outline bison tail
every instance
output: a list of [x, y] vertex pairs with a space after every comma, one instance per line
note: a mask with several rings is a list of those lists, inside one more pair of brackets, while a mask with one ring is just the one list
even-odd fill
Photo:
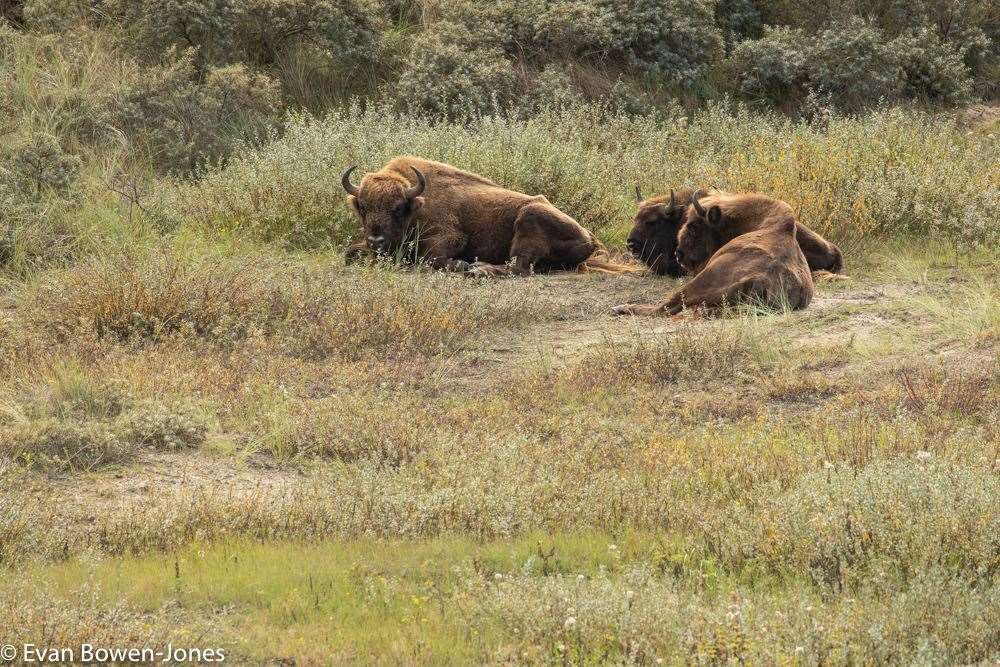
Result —
[[635, 262], [619, 261], [612, 259], [608, 251], [601, 243], [597, 241], [597, 246], [594, 252], [578, 266], [578, 270], [582, 273], [596, 273], [610, 275], [637, 273], [642, 273], [647, 270], [645, 266]]

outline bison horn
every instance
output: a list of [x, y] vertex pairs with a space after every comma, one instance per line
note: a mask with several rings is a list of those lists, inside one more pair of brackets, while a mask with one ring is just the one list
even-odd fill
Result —
[[699, 200], [705, 193], [703, 189], [699, 189], [692, 195], [692, 204], [699, 216], [704, 217], [706, 216], [706, 212], [704, 208], [700, 203]]
[[426, 180], [423, 174], [416, 168], [411, 166], [411, 168], [414, 172], [417, 178], [418, 183], [417, 185], [406, 189], [405, 196], [409, 201], [421, 195], [424, 191], [426, 187]]
[[354, 196], [358, 196], [359, 192], [359, 188], [352, 183], [350, 179], [352, 172], [356, 170], [358, 166], [354, 165], [347, 169], [342, 175], [341, 181], [344, 189], [347, 193]]
[[670, 209], [673, 210], [676, 208], [676, 204], [675, 193], [673, 189], [671, 189], [670, 196]]
[[638, 203], [642, 202], [643, 200], [640, 184], [637, 183], [635, 187], [635, 191], [636, 201]]

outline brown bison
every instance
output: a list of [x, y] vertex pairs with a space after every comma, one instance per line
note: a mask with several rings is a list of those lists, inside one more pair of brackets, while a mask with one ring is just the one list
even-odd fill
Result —
[[654, 274], [679, 277], [687, 273], [675, 258], [678, 233], [685, 220], [685, 215], [691, 199], [692, 191], [684, 190], [676, 194], [672, 189], [669, 197], [660, 196], [648, 199], [643, 199], [640, 187], [636, 186], [636, 200], [638, 208], [633, 227], [627, 239], [627, 247], [635, 257], [646, 264]]
[[[677, 254], [687, 269], [693, 271], [699, 268], [694, 262], [706, 251], [707, 262], [700, 271], [665, 301], [656, 304], [642, 305], [628, 304], [616, 307], [612, 312], [617, 315], [676, 315], [686, 308], [695, 308], [708, 311], [740, 303], [753, 303], [776, 309], [802, 309], [810, 303], [814, 288], [811, 272], [796, 237], [799, 229], [793, 216], [786, 216], [770, 221], [767, 225], [736, 237], [720, 247], [705, 239], [719, 239], [718, 229], [726, 223], [721, 208], [716, 204], [707, 210], [692, 205], [679, 235]], [[698, 200], [697, 192], [692, 202]]]
[[[735, 237], [766, 226], [779, 219], [794, 215], [792, 208], [785, 202], [757, 194], [736, 194], [717, 191], [706, 194], [700, 190], [694, 194], [683, 190], [677, 198], [672, 192], [670, 198], [660, 197], [639, 202], [639, 210], [628, 243], [629, 249], [655, 273], [679, 276], [690, 270], [704, 266], [713, 253], [704, 248], [693, 248], [689, 257], [676, 257], [677, 237], [690, 207], [694, 207], [699, 215], [704, 216], [706, 208], [718, 206], [723, 214], [723, 221], [706, 241], [716, 250]], [[812, 271], [838, 274], [843, 271], [843, 257], [838, 247], [796, 220], [796, 236]], [[637, 196], [641, 198], [637, 187]]]
[[[771, 225], [776, 222], [791, 219], [796, 227], [796, 238], [811, 271], [839, 274], [843, 271], [843, 259], [839, 248], [796, 220], [794, 212], [790, 205], [783, 201], [759, 194], [738, 194], [716, 191], [706, 194], [700, 189], [691, 198], [691, 210], [687, 215], [705, 219], [709, 209], [718, 208], [720, 215], [716, 223], [705, 228], [695, 225], [691, 230], [695, 232], [703, 231], [704, 235], [694, 242], [678, 245], [677, 261], [688, 270], [694, 272], [711, 258], [714, 252], [736, 237]], [[684, 234], [683, 228], [679, 235]]]
[[555, 207], [543, 196], [530, 196], [504, 188], [481, 176], [444, 164], [412, 156], [395, 157], [381, 170], [365, 175], [359, 186], [351, 182], [352, 166], [342, 174], [342, 184], [348, 195], [348, 203], [362, 220], [364, 240], [349, 247], [346, 254], [349, 261], [366, 254], [403, 256], [428, 263], [431, 267], [479, 275], [569, 269], [614, 273], [637, 270], [629, 266], [610, 261], [602, 244], [575, 220]]

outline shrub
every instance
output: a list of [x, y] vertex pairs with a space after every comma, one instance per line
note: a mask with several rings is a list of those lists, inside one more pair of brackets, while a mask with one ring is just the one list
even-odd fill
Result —
[[130, 412], [122, 425], [125, 438], [138, 446], [164, 450], [175, 450], [196, 447], [205, 441], [208, 429], [207, 423], [191, 409], [183, 406], [178, 407], [152, 403], [139, 406]]
[[515, 78], [512, 65], [498, 49], [486, 47], [475, 47], [475, 35], [459, 24], [441, 23], [415, 40], [410, 56], [406, 60], [396, 91], [399, 100], [406, 106], [419, 111], [448, 116], [485, 113], [499, 106], [506, 106], [513, 97]]
[[81, 159], [64, 151], [56, 137], [49, 134], [37, 133], [22, 138], [0, 149], [0, 178], [5, 183], [13, 185], [14, 193], [26, 199], [37, 201], [48, 191], [54, 191], [58, 194], [65, 194], [69, 190], [81, 167]]
[[512, 293], [488, 284], [472, 290], [455, 291], [451, 286], [458, 277], [436, 274], [428, 276], [396, 276], [378, 267], [362, 269], [364, 280], [314, 276], [302, 285], [302, 291], [292, 299], [300, 305], [290, 316], [287, 328], [290, 349], [296, 355], [311, 358], [322, 358], [400, 360], [416, 356], [429, 356], [459, 350], [463, 344], [480, 336], [484, 330], [497, 323], [513, 324], [533, 318], [536, 313], [536, 302], [530, 288]]
[[568, 378], [589, 387], [598, 387], [609, 384], [628, 386], [639, 383], [658, 385], [670, 385], [681, 381], [696, 382], [709, 382], [724, 376], [730, 383], [750, 379], [770, 363], [774, 354], [773, 344], [752, 328], [741, 324], [723, 322], [706, 328], [687, 325], [665, 338], [659, 339], [637, 338], [621, 342], [610, 342], [568, 371]]
[[3, 438], [2, 452], [21, 464], [35, 469], [56, 471], [77, 470], [89, 471], [104, 466], [125, 463], [133, 457], [134, 449], [130, 444], [122, 439], [110, 423], [97, 421], [65, 422], [53, 419], [45, 419], [19, 423], [6, 427], [0, 424], [0, 434]]
[[[892, 572], [903, 580], [883, 582], [905, 587], [907, 574], [941, 566], [955, 575], [989, 580], [1000, 572], [1000, 518], [991, 510], [1000, 500], [1000, 481], [990, 473], [929, 461], [873, 463], [859, 472], [848, 469], [804, 475], [795, 487], [767, 502], [767, 516], [760, 522], [753, 535], [733, 534], [722, 540], [728, 545], [746, 545], [738, 559], [759, 558], [777, 570], [798, 569], [808, 571], [820, 586], [854, 589], [870, 577], [883, 580]], [[733, 517], [734, 526], [743, 523]]]
[[166, 168], [190, 170], [201, 160], [225, 155], [242, 132], [260, 128], [281, 109], [277, 82], [262, 73], [248, 71], [242, 64], [208, 69], [203, 86], [196, 83], [192, 51], [178, 55], [168, 54], [165, 64], [148, 68], [134, 83], [106, 99], [103, 109], [106, 124], [117, 128], [135, 143], [149, 152], [155, 164]]
[[466, 43], [470, 46], [498, 50], [508, 57], [540, 56], [536, 42], [537, 24], [548, 10], [546, 0], [497, 0], [489, 3], [478, 0], [460, 0], [456, 2], [442, 2], [441, 22], [445, 24], [451, 23], [461, 25], [472, 37], [471, 42], [466, 37]]
[[330, 400], [285, 405], [261, 419], [252, 438], [251, 450], [261, 449], [277, 458], [328, 458], [349, 463], [363, 461], [377, 465], [398, 466], [413, 460], [426, 448], [439, 442], [442, 436], [435, 427], [441, 417], [428, 410], [426, 403], [404, 396], [387, 397], [376, 394], [340, 396]]
[[584, 104], [584, 96], [565, 67], [557, 65], [548, 65], [534, 80], [528, 93], [520, 101], [519, 106], [522, 111], [531, 116], [545, 109], [567, 110]]
[[732, 50], [736, 45], [748, 39], [754, 39], [760, 36], [762, 28], [762, 19], [760, 11], [752, 0], [720, 0], [715, 7], [716, 22], [723, 31], [727, 52]]
[[39, 326], [60, 335], [70, 335], [82, 329], [113, 340], [146, 339], [155, 341], [175, 332], [224, 342], [244, 337], [253, 326], [265, 324], [270, 318], [283, 316], [282, 306], [273, 302], [266, 282], [253, 267], [216, 256], [181, 257], [172, 251], [152, 250], [95, 256], [72, 269], [52, 273], [42, 280], [30, 298], [35, 301], [31, 310]]
[[764, 29], [764, 34], [760, 39], [744, 41], [735, 48], [732, 57], [737, 66], [739, 91], [748, 98], [765, 101], [777, 105], [793, 104], [801, 99], [807, 80], [808, 47], [806, 33], [797, 29], [769, 26]]
[[971, 99], [972, 77], [963, 60], [962, 51], [942, 40], [934, 30], [924, 28], [900, 35], [888, 45], [902, 66], [904, 77], [903, 93], [908, 97], [955, 105], [966, 103]]
[[892, 102], [899, 96], [904, 81], [898, 59], [887, 45], [881, 31], [860, 19], [854, 19], [844, 24], [833, 27], [822, 32], [809, 52], [807, 67], [810, 84], [832, 95], [833, 101], [839, 108], [847, 110], [858, 110], [874, 106], [882, 102]]
[[710, 65], [719, 59], [723, 49], [722, 35], [714, 21], [714, 2], [707, 0], [684, 1], [678, 0], [638, 0], [630, 3], [608, 2], [607, 5], [614, 14], [614, 24], [617, 30], [615, 50], [624, 55], [629, 62], [647, 72], [679, 84], [689, 84], [703, 77]]
[[608, 8], [586, 0], [566, 0], [552, 4], [545, 12], [540, 15], [536, 23], [535, 43], [549, 55], [556, 54], [566, 57], [570, 56], [587, 57], [606, 53], [613, 47], [615, 36], [614, 17]]
[[240, 63], [268, 67], [273, 65], [290, 50], [301, 44], [313, 44], [335, 66], [341, 67], [369, 59], [374, 50], [375, 30], [370, 12], [357, 0], [281, 0], [185, 0], [129, 2], [125, 0], [111, 0], [111, 13], [140, 28], [142, 36], [136, 47], [146, 50], [151, 43], [157, 51], [164, 51], [171, 47], [196, 49], [198, 71], [207, 72], [210, 67]]
[[47, 33], [56, 33], [63, 32], [87, 18], [91, 8], [87, 2], [80, 0], [26, 0], [23, 8], [24, 20], [27, 27], [33, 31]]

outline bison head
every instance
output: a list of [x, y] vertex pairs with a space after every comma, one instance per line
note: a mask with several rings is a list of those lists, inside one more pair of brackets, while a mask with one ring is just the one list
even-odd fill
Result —
[[397, 174], [378, 172], [364, 176], [360, 186], [353, 185], [350, 177], [356, 167], [352, 166], [342, 174], [342, 184], [348, 195], [348, 203], [361, 219], [365, 239], [370, 249], [381, 254], [390, 254], [400, 247], [406, 237], [413, 217], [424, 204], [423, 193], [426, 187], [426, 178], [417, 168], [411, 167], [416, 177], [416, 184], [412, 185]]
[[[627, 246], [633, 255], [648, 266], [652, 272], [661, 275], [681, 276], [685, 271], [675, 259], [678, 231], [682, 224], [686, 205], [679, 202], [672, 190], [669, 198], [659, 197], [644, 201], [639, 186], [636, 186], [636, 197], [638, 208], [633, 227], [628, 237]], [[682, 192], [682, 199], [686, 199], [688, 195]]]
[[676, 261], [688, 271], [694, 273], [699, 272], [720, 246], [723, 218], [721, 209], [714, 205], [706, 210], [699, 200], [706, 194], [701, 189], [692, 194], [691, 204], [686, 214], [684, 223], [679, 232], [675, 255]]

